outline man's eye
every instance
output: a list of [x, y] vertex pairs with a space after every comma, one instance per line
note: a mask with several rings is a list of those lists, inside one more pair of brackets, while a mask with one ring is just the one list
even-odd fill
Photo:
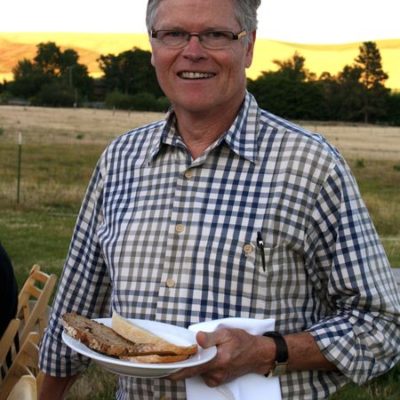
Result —
[[185, 36], [185, 33], [181, 31], [166, 31], [168, 32], [164, 32], [164, 37], [175, 38], [181, 38]]
[[210, 38], [211, 39], [229, 39], [229, 36], [227, 32], [221, 31], [210, 31], [205, 33], [206, 37]]

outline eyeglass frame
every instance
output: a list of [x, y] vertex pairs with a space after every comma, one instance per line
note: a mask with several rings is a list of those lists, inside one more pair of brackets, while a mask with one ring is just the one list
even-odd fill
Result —
[[[150, 32], [150, 38], [158, 40], [167, 47], [176, 49], [183, 48], [189, 43], [192, 37], [198, 37], [199, 42], [203, 47], [207, 49], [214, 50], [223, 49], [229, 46], [215, 47], [210, 47], [204, 44], [204, 39], [202, 36], [209, 33], [229, 33], [232, 37], [229, 42], [237, 41], [246, 36], [248, 33], [245, 29], [237, 33], [231, 31], [225, 30], [206, 30], [199, 32], [188, 32], [183, 30], [173, 29], [166, 29], [156, 30], [152, 29]], [[163, 42], [157, 35], [161, 32], [178, 32], [186, 35], [182, 38], [185, 40], [181, 44], [177, 45], [169, 45]]]

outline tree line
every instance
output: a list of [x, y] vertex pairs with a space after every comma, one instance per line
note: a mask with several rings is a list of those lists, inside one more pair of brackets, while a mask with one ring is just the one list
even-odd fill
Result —
[[[383, 69], [380, 52], [375, 42], [363, 42], [359, 48], [359, 53], [351, 65], [346, 65], [335, 76], [325, 71], [319, 76], [306, 68], [306, 59], [297, 52], [288, 60], [274, 60], [276, 70], [263, 71], [258, 78], [248, 80], [248, 88], [255, 96], [261, 107], [283, 117], [291, 119], [377, 123], [400, 125], [400, 93], [393, 92], [384, 86], [388, 76]], [[55, 42], [38, 43], [36, 54], [32, 60], [24, 59], [19, 61], [12, 71], [15, 80], [0, 84], [0, 103], [6, 103], [12, 99], [21, 99], [33, 105], [70, 107], [75, 106], [103, 106], [113, 108], [139, 110], [165, 111], [169, 105], [158, 84], [155, 72], [151, 65], [151, 52], [136, 48], [116, 54], [99, 55], [98, 61], [102, 76], [96, 79], [90, 77], [87, 66], [79, 62], [79, 54], [73, 49], [62, 50]]]

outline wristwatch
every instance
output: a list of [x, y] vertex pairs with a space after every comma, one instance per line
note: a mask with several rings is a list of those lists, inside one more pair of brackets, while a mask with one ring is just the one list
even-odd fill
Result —
[[285, 340], [283, 336], [278, 332], [274, 331], [264, 332], [263, 336], [269, 337], [273, 339], [275, 343], [276, 347], [275, 365], [272, 369], [266, 376], [279, 376], [286, 373], [287, 369], [288, 361], [288, 348]]

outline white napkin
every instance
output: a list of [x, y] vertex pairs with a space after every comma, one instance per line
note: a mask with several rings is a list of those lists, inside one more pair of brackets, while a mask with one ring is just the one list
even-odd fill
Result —
[[[255, 373], [251, 373], [240, 377], [230, 382], [211, 389], [206, 385], [201, 377], [195, 377], [186, 379], [186, 386], [187, 400], [203, 400], [207, 399], [214, 400], [281, 400], [281, 393], [279, 377], [266, 377]], [[211, 332], [221, 328], [237, 328], [246, 330], [249, 334], [258, 335], [268, 331], [274, 330], [275, 319], [266, 319], [262, 320], [246, 318], [226, 318], [224, 319], [214, 320], [192, 325], [188, 328], [195, 332], [202, 331]]]

